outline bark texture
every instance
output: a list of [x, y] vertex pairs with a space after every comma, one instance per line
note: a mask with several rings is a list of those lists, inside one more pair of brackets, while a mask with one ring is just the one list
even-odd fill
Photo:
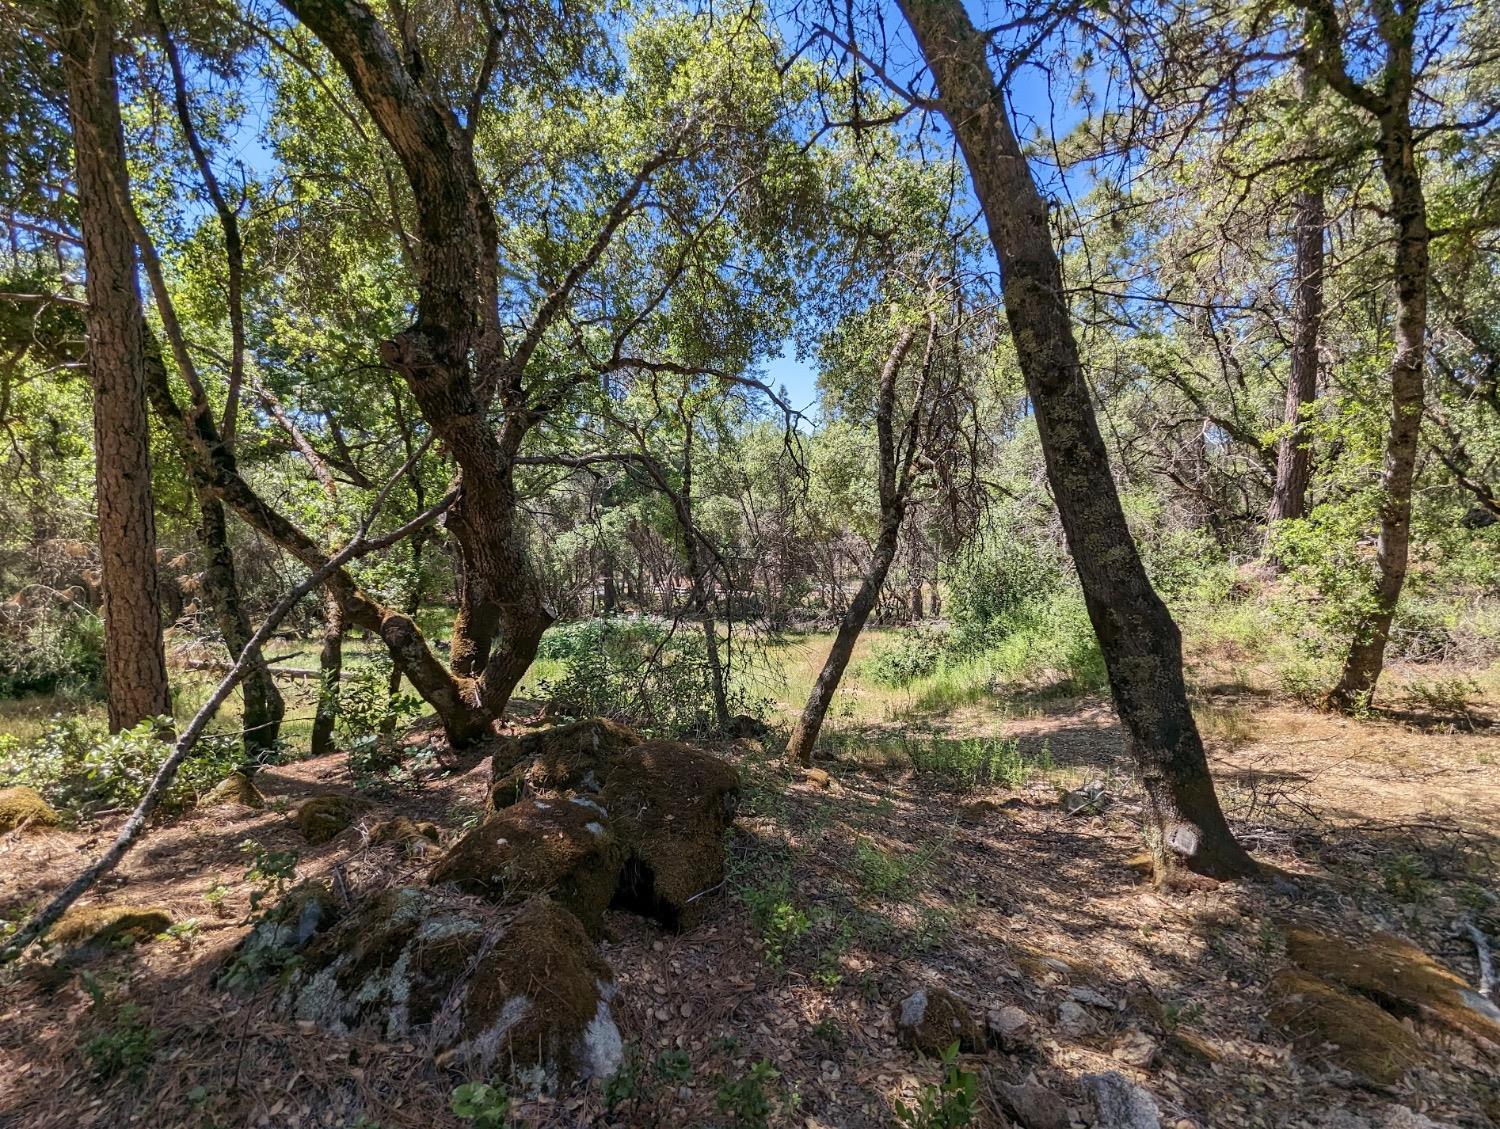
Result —
[[[1308, 189], [1298, 194], [1293, 217], [1295, 288], [1291, 361], [1285, 405], [1284, 424], [1287, 432], [1278, 443], [1275, 484], [1267, 518], [1268, 534], [1277, 521], [1304, 518], [1312, 465], [1312, 456], [1304, 410], [1316, 400], [1319, 366], [1319, 345], [1322, 317], [1326, 213], [1323, 195], [1320, 189]], [[1275, 564], [1274, 550], [1267, 557]]]
[[[232, 660], [240, 660], [253, 632], [241, 599], [224, 506], [212, 492], [199, 489], [197, 493], [200, 513], [199, 538], [206, 559], [202, 579], [202, 594], [213, 610], [217, 624]], [[276, 747], [285, 710], [284, 701], [263, 658], [257, 655], [248, 660], [246, 674], [240, 685], [243, 702], [242, 719], [243, 743], [248, 759], [256, 759], [256, 752], [268, 752]]]
[[1018, 144], [986, 56], [986, 39], [973, 25], [961, 0], [903, 0], [901, 6], [936, 82], [941, 108], [962, 148], [1000, 265], [1008, 320], [1037, 421], [1049, 479], [1108, 672], [1127, 747], [1146, 789], [1150, 814], [1146, 826], [1159, 880], [1169, 880], [1183, 868], [1219, 879], [1255, 874], [1256, 865], [1233, 837], [1220, 807], [1185, 689], [1179, 630], [1145, 573], [1122, 510], [1078, 354], [1057, 256], [1048, 228], [1048, 210]]
[[86, 272], [88, 367], [92, 384], [96, 490], [102, 568], [109, 723], [112, 731], [129, 728], [150, 717], [172, 713], [162, 635], [145, 387], [144, 321], [137, 280], [134, 242], [128, 221], [119, 211], [112, 183], [116, 169], [124, 170], [124, 146], [113, 61], [114, 29], [109, 5], [99, 0], [66, 0], [55, 7], [74, 141], [80, 225]]
[[342, 667], [342, 644], [344, 632], [344, 614], [343, 603], [336, 592], [324, 590], [325, 624], [320, 657], [320, 684], [311, 738], [311, 755], [316, 757], [332, 753], [335, 748], [334, 735], [339, 706], [340, 682]]

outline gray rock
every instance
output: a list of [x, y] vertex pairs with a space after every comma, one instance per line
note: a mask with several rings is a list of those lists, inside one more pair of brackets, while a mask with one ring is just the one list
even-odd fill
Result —
[[1004, 1050], [1013, 1051], [1027, 1045], [1032, 1021], [1030, 1016], [1022, 1009], [1012, 1004], [989, 1011], [986, 1018], [986, 1026], [992, 1038]]
[[1066, 1033], [1073, 1036], [1079, 1036], [1093, 1029], [1094, 1024], [1092, 1019], [1081, 1005], [1074, 1001], [1066, 1000], [1058, 1007], [1058, 1019], [1061, 1026]]
[[1154, 1099], [1149, 1092], [1113, 1070], [1100, 1074], [1085, 1075], [1083, 1081], [1085, 1089], [1093, 1099], [1096, 1110], [1095, 1129], [1161, 1129], [1161, 1115]]
[[1006, 1114], [1017, 1122], [1022, 1129], [1070, 1129], [1071, 1120], [1067, 1103], [1060, 1097], [1036, 1082], [1033, 1077], [1019, 1084], [997, 1083], [997, 1095]]
[[1113, 802], [1113, 795], [1109, 793], [1102, 780], [1093, 780], [1081, 788], [1065, 792], [1061, 799], [1061, 805], [1064, 812], [1069, 815], [1092, 814], [1102, 814]]

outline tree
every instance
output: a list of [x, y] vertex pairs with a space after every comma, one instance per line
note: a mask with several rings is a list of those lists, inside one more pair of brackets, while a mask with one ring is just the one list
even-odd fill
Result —
[[78, 189], [78, 210], [86, 270], [88, 365], [94, 391], [94, 435], [96, 499], [102, 564], [106, 667], [110, 727], [114, 732], [171, 712], [158, 591], [155, 518], [146, 403], [146, 348], [132, 235], [114, 180], [126, 162], [114, 67], [114, 22], [107, 0], [64, 0], [55, 6], [56, 36], [66, 74]]
[[[1321, 185], [1308, 182], [1297, 194], [1292, 217], [1293, 249], [1293, 322], [1290, 365], [1283, 422], [1284, 432], [1277, 445], [1276, 475], [1267, 520], [1268, 557], [1275, 560], [1272, 538], [1276, 521], [1304, 518], [1307, 510], [1306, 497], [1312, 466], [1310, 439], [1303, 415], [1317, 397], [1320, 338], [1322, 318], [1326, 209]], [[1299, 75], [1303, 103], [1314, 100], [1317, 78], [1304, 66]]]
[[1303, 5], [1310, 19], [1305, 50], [1317, 72], [1333, 92], [1374, 119], [1378, 132], [1376, 146], [1381, 169], [1390, 197], [1394, 241], [1393, 275], [1396, 303], [1393, 353], [1389, 370], [1390, 388], [1389, 415], [1381, 480], [1374, 582], [1370, 600], [1359, 619], [1338, 681], [1327, 700], [1334, 709], [1348, 710], [1369, 702], [1381, 673], [1392, 622], [1406, 577], [1410, 547], [1412, 492], [1425, 398], [1424, 379], [1428, 309], [1430, 232], [1411, 112], [1416, 76], [1416, 33], [1422, 6], [1418, 0], [1396, 5], [1372, 4], [1374, 31], [1383, 52], [1377, 84], [1357, 80], [1350, 72], [1345, 55], [1344, 30], [1333, 0], [1313, 0]]
[[1201, 740], [1187, 700], [1178, 628], [1147, 576], [1124, 518], [1075, 342], [1057, 254], [1049, 235], [1047, 203], [1037, 190], [986, 57], [987, 38], [976, 29], [959, 0], [903, 0], [902, 9], [937, 87], [937, 104], [962, 149], [1000, 266], [1006, 311], [1037, 420], [1048, 476], [1104, 659], [1128, 748], [1146, 788], [1150, 812], [1146, 830], [1159, 882], [1170, 880], [1183, 869], [1219, 879], [1251, 876], [1258, 869], [1231, 833], [1217, 799]]

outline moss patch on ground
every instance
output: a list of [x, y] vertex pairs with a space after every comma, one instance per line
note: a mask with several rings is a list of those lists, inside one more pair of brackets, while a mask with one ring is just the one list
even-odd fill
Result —
[[548, 795], [574, 791], [595, 794], [601, 792], [617, 755], [644, 742], [644, 738], [633, 729], [610, 720], [597, 718], [582, 720], [504, 740], [492, 758], [493, 782], [489, 801], [492, 809], [503, 809], [530, 794]]
[[1287, 957], [1304, 972], [1366, 998], [1396, 1017], [1409, 1017], [1440, 1026], [1492, 1048], [1500, 1048], [1500, 1009], [1470, 988], [1461, 978], [1435, 961], [1426, 952], [1391, 934], [1378, 933], [1356, 942], [1304, 929], [1291, 929], [1287, 936]]
[[36, 790], [28, 786], [15, 786], [0, 789], [0, 834], [24, 827], [29, 830], [39, 830], [59, 824], [59, 815]]
[[163, 908], [127, 906], [73, 906], [47, 932], [48, 940], [63, 945], [94, 948], [107, 947], [122, 941], [137, 942], [146, 941], [167, 930], [174, 923], [170, 913]]
[[1303, 1053], [1315, 1057], [1321, 1054], [1338, 1065], [1378, 1085], [1393, 1085], [1425, 1058], [1417, 1034], [1372, 1002], [1312, 977], [1286, 969], [1273, 978], [1269, 991], [1272, 1002], [1270, 1020], [1294, 1038]]
[[311, 797], [303, 802], [291, 818], [298, 829], [311, 844], [317, 845], [330, 841], [351, 825], [367, 805], [362, 801], [353, 797], [331, 793]]

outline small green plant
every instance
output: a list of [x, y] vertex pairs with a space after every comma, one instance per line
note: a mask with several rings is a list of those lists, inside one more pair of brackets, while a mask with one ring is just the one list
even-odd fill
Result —
[[250, 898], [250, 909], [252, 914], [256, 913], [264, 899], [273, 894], [279, 897], [294, 879], [296, 867], [300, 856], [296, 850], [270, 850], [252, 840], [246, 839], [239, 844], [240, 850], [251, 857], [251, 862], [245, 874], [245, 881], [254, 886]]
[[725, 1080], [719, 1085], [716, 1095], [717, 1108], [732, 1117], [737, 1125], [752, 1129], [766, 1129], [772, 1114], [777, 1111], [778, 1105], [768, 1088], [775, 1086], [781, 1076], [768, 1059], [763, 1059], [751, 1067], [746, 1074], [735, 1080]]
[[784, 963], [789, 946], [811, 929], [810, 919], [791, 899], [790, 879], [784, 875], [766, 886], [751, 886], [741, 890], [740, 895], [750, 912], [752, 924], [761, 937], [763, 948], [763, 958], [769, 967], [778, 968]]
[[456, 1087], [450, 1094], [450, 1110], [459, 1118], [470, 1122], [478, 1129], [507, 1129], [510, 1100], [504, 1088], [487, 1083], [465, 1083]]
[[82, 1044], [82, 1052], [95, 1076], [105, 1080], [121, 1077], [138, 1084], [155, 1058], [157, 1034], [139, 1006], [132, 1001], [113, 1003], [95, 977], [84, 972], [81, 984], [90, 997], [95, 1014], [104, 1017], [100, 1028]]
[[694, 1075], [692, 1060], [687, 1051], [680, 1049], [668, 1049], [660, 1052], [653, 1063], [653, 1068], [656, 1075], [665, 1081], [679, 1085], [689, 1083]]
[[832, 1019], [826, 1017], [817, 1022], [811, 1029], [810, 1033], [813, 1039], [830, 1049], [836, 1050], [843, 1047], [847, 1041], [847, 1035], [842, 1026]]
[[223, 915], [224, 911], [224, 904], [230, 892], [229, 888], [223, 881], [217, 881], [203, 893], [202, 900], [217, 914]]
[[1413, 904], [1425, 901], [1432, 890], [1432, 872], [1426, 861], [1419, 856], [1403, 852], [1390, 857], [1382, 867], [1381, 873], [1383, 884], [1387, 892], [1399, 902]]
[[883, 849], [867, 838], [862, 837], [856, 841], [853, 859], [853, 867], [865, 892], [876, 898], [899, 898], [909, 891], [913, 879], [914, 859], [894, 854]]
[[186, 944], [199, 934], [200, 925], [197, 918], [188, 918], [171, 924], [159, 937], [164, 939], [177, 941]]
[[1181, 1026], [1190, 1025], [1204, 1015], [1204, 1007], [1200, 1002], [1192, 1001], [1181, 1003], [1174, 1001], [1167, 1001], [1162, 1008], [1163, 1026], [1170, 1032]]
[[898, 1124], [909, 1129], [957, 1129], [970, 1124], [978, 1107], [977, 1088], [977, 1075], [961, 1068], [958, 1063], [959, 1044], [955, 1042], [942, 1052], [943, 1078], [939, 1084], [923, 1086], [913, 1107], [897, 1102], [895, 1111]]
[[624, 1056], [619, 1067], [602, 1082], [602, 1095], [606, 1109], [612, 1111], [622, 1104], [637, 1098], [643, 1088], [639, 1055], [634, 1046], [626, 1047]]
[[937, 738], [927, 741], [910, 741], [907, 746], [907, 752], [915, 772], [947, 787], [967, 791], [995, 786], [1013, 789], [1021, 788], [1034, 777], [1051, 771], [1053, 767], [1050, 746], [1045, 745], [1034, 759], [1023, 756], [1016, 739], [994, 738], [956, 740]]

